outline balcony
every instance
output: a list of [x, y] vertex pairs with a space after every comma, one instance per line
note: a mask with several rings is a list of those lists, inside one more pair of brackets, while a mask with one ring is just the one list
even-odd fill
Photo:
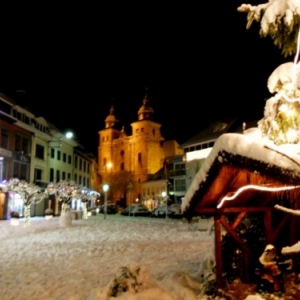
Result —
[[169, 177], [180, 176], [184, 176], [186, 175], [186, 171], [185, 169], [181, 169], [179, 170], [170, 170], [169, 173]]

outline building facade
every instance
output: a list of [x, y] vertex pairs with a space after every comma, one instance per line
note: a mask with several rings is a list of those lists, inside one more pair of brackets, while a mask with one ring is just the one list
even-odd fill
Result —
[[[132, 134], [128, 136], [123, 127], [118, 129], [119, 120], [115, 116], [113, 106], [110, 110], [110, 112], [105, 121], [105, 128], [99, 131], [98, 164], [98, 170], [103, 183], [108, 183], [111, 187], [109, 196], [113, 202], [126, 198], [126, 194], [130, 194], [130, 198], [137, 202], [142, 202], [142, 183], [147, 181], [149, 175], [154, 174], [163, 167], [163, 164], [166, 157], [170, 156], [179, 151], [183, 151], [179, 147], [177, 143], [170, 143], [166, 143], [161, 134], [161, 124], [154, 121], [154, 111], [148, 103], [148, 99], [146, 95], [140, 108], [137, 113], [137, 120], [131, 124]], [[130, 202], [127, 198], [127, 204]]]
[[[15, 178], [39, 185], [44, 188], [51, 182], [57, 182], [61, 180], [70, 180], [74, 181], [78, 184], [91, 189], [91, 165], [96, 162], [84, 153], [84, 149], [77, 150], [80, 146], [78, 142], [68, 138], [53, 125], [42, 117], [37, 117], [27, 109], [20, 106], [12, 99], [0, 92], [0, 183], [5, 180]], [[0, 219], [4, 219], [8, 217], [10, 211], [18, 211], [22, 216], [23, 206], [22, 200], [15, 195], [9, 195], [6, 196], [5, 209], [0, 210]], [[33, 205], [31, 209], [31, 215], [39, 216], [44, 214], [46, 208], [52, 208], [55, 214], [59, 214], [59, 206], [55, 199], [49, 199]], [[75, 164], [77, 160], [78, 165]]]

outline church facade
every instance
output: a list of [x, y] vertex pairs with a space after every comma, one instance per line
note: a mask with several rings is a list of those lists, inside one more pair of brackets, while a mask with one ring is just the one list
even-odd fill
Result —
[[143, 98], [143, 102], [137, 113], [137, 120], [131, 124], [132, 132], [130, 136], [126, 134], [124, 128], [118, 129], [117, 128], [119, 122], [115, 116], [115, 112], [112, 106], [110, 112], [105, 121], [105, 128], [99, 131], [98, 161], [99, 167], [99, 173], [102, 179], [102, 183], [108, 183], [110, 187], [108, 196], [110, 201], [115, 202], [120, 199], [126, 199], [127, 205], [130, 203], [142, 203], [143, 196], [142, 193], [142, 183], [146, 181], [149, 176], [155, 173], [163, 167], [165, 159], [176, 154], [177, 149], [170, 149], [170, 143], [166, 143], [161, 134], [161, 124], [154, 121], [154, 111], [148, 103], [147, 95]]

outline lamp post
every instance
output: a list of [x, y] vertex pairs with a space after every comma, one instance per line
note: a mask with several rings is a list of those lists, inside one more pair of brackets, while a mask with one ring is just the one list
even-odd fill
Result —
[[130, 218], [130, 209], [131, 199], [131, 195], [132, 183], [130, 182], [127, 187], [129, 195], [128, 199], [129, 197], [129, 211], [128, 212]]
[[163, 199], [165, 199], [166, 211], [166, 218], [168, 218], [168, 213], [167, 215], [168, 211], [167, 200], [166, 196], [167, 194], [164, 190], [161, 194]]
[[109, 186], [108, 184], [104, 184], [103, 186], [104, 196], [104, 220], [106, 220], [107, 210], [107, 191], [109, 190]]

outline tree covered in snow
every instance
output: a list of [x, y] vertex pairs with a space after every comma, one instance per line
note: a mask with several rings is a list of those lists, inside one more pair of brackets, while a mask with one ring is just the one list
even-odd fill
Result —
[[300, 7], [299, 0], [269, 0], [269, 2], [255, 6], [248, 4], [242, 4], [238, 9], [239, 12], [248, 12], [247, 21], [248, 19], [247, 28], [248, 30], [254, 20], [261, 23], [260, 35], [264, 37], [269, 36], [273, 39], [275, 45], [282, 49], [282, 53], [287, 56], [295, 54], [296, 50], [298, 32], [300, 24]]
[[18, 178], [13, 178], [8, 181], [5, 185], [6, 185], [6, 190], [15, 193], [19, 195], [23, 201], [25, 206], [24, 209], [24, 219], [25, 217], [24, 225], [29, 227], [30, 223], [30, 216], [31, 204], [40, 202], [46, 195], [45, 194], [40, 187], [33, 184], [31, 184], [23, 180], [19, 180]]
[[281, 49], [284, 56], [290, 56], [295, 54], [294, 61], [280, 65], [273, 71], [268, 80], [268, 89], [274, 96], [267, 100], [264, 112], [264, 117], [258, 124], [263, 136], [268, 138], [276, 144], [296, 144], [300, 142], [300, 74], [299, 53], [300, 39], [299, 35], [300, 25], [300, 0], [269, 0], [269, 2], [255, 6], [248, 4], [242, 4], [237, 11], [248, 13], [247, 20], [248, 18], [247, 28], [249, 28], [254, 20], [260, 23], [260, 35], [265, 37], [270, 36], [273, 40], [275, 45]]
[[73, 181], [62, 180], [56, 183], [52, 182], [47, 185], [47, 191], [49, 195], [54, 195], [58, 201], [62, 203], [61, 212], [62, 217], [66, 212], [70, 210], [70, 202], [73, 200], [81, 201], [83, 205], [83, 218], [87, 220], [87, 205], [88, 201], [97, 200], [95, 199], [101, 195], [97, 192], [91, 190], [86, 187], [82, 187]]
[[73, 198], [74, 199], [79, 199], [79, 192], [80, 186], [78, 185], [73, 181], [68, 181], [62, 180], [56, 183], [52, 182], [48, 184], [47, 189], [48, 194], [50, 195], [54, 195], [57, 200], [62, 203], [61, 211], [61, 215], [65, 213], [65, 210], [69, 205]]

